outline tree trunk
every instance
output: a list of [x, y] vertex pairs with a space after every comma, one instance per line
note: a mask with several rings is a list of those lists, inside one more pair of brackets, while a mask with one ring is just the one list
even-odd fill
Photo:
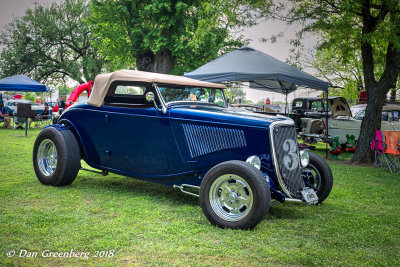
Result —
[[373, 162], [374, 154], [370, 147], [370, 142], [374, 139], [375, 135], [375, 130], [379, 130], [381, 127], [381, 116], [383, 100], [382, 94], [380, 88], [375, 87], [367, 89], [368, 94], [368, 98], [367, 105], [364, 118], [363, 118], [360, 131], [360, 135], [358, 141], [355, 154], [351, 160], [353, 163], [372, 164]]
[[168, 49], [164, 49], [159, 51], [155, 54], [151, 51], [136, 56], [136, 65], [138, 69], [138, 70], [143, 71], [154, 72], [166, 74], [170, 73], [174, 67], [174, 64], [172, 54], [170, 50]]
[[385, 71], [378, 82], [365, 82], [370, 86], [366, 86], [368, 97], [366, 112], [362, 121], [360, 134], [354, 156], [351, 161], [354, 163], [364, 163], [371, 164], [373, 161], [374, 154], [370, 147], [371, 142], [375, 136], [375, 130], [381, 130], [381, 116], [383, 104], [387, 94], [400, 73], [400, 51], [394, 51], [392, 49], [387, 62]]
[[[378, 82], [375, 78], [374, 68], [373, 47], [367, 38], [361, 38], [361, 52], [365, 86], [368, 96], [367, 106], [361, 126], [360, 133], [355, 153], [351, 161], [354, 163], [364, 163], [371, 164], [373, 161], [374, 154], [370, 147], [371, 142], [375, 136], [375, 131], [381, 129], [381, 115], [383, 103], [389, 90], [399, 75], [400, 69], [400, 51], [390, 39], [386, 51], [386, 56], [385, 69]], [[374, 17], [371, 13], [371, 1], [366, 1], [362, 6], [362, 14], [363, 24], [362, 35], [367, 36], [376, 31], [376, 27], [380, 21], [381, 17]], [[388, 10], [383, 9], [382, 17], [386, 16]], [[397, 32], [397, 36], [400, 37], [400, 32]]]

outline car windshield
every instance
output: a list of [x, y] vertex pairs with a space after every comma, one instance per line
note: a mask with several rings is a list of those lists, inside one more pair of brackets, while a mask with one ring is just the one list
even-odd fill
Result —
[[358, 120], [362, 120], [365, 115], [365, 110], [362, 110], [358, 111], [354, 117], [354, 118]]
[[309, 109], [315, 111], [324, 111], [325, 109], [325, 104], [323, 100], [315, 100], [317, 101], [312, 101], [310, 104], [310, 105]]
[[[382, 111], [381, 118], [382, 121], [399, 121], [399, 114], [400, 112], [395, 110], [392, 111], [390, 110], [386, 111]], [[365, 108], [364, 110], [360, 110], [354, 117], [355, 119], [362, 120], [365, 115]]]
[[186, 103], [188, 102], [208, 104], [217, 105], [223, 107], [225, 106], [223, 91], [222, 89], [210, 88], [188, 87], [184, 88], [180, 87], [168, 87], [160, 86], [159, 89], [164, 100], [167, 104], [170, 103], [182, 102]]

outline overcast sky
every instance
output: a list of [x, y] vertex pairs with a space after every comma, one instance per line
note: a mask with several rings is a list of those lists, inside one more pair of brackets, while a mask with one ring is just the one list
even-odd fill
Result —
[[[267, 23], [263, 23], [245, 31], [245, 37], [251, 39], [250, 46], [274, 57], [284, 62], [288, 58], [290, 46], [288, 42], [295, 35], [295, 31], [287, 28], [287, 26], [279, 22], [269, 22]], [[35, 2], [46, 5], [54, 1], [54, 0], [0, 0], [0, 23], [1, 27], [11, 22], [14, 17], [20, 17], [24, 15], [25, 11], [29, 8], [33, 8]], [[254, 101], [265, 97], [269, 97], [276, 100], [281, 99], [280, 95], [272, 95], [269, 93], [260, 93], [260, 91], [251, 90], [247, 94], [247, 98], [248, 98]], [[275, 44], [263, 43], [259, 40], [263, 37], [269, 37], [273, 34], [277, 34], [282, 31], [286, 32], [285, 33], [284, 37], [279, 39]], [[315, 41], [311, 39], [307, 45], [311, 47]], [[58, 2], [63, 0], [55, 0]]]

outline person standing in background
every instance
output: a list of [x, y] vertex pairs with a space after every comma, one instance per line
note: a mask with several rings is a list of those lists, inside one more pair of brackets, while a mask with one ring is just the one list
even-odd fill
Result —
[[62, 97], [61, 100], [58, 101], [58, 106], [61, 110], [61, 108], [64, 109], [65, 109], [66, 104], [65, 103], [65, 97]]

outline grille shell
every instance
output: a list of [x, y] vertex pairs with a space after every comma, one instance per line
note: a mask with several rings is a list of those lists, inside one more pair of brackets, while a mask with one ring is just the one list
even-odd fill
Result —
[[304, 189], [305, 185], [303, 179], [301, 179], [301, 167], [297, 137], [295, 126], [290, 122], [278, 122], [271, 124], [270, 128], [272, 152], [278, 181], [283, 190], [288, 197], [301, 198], [301, 194], [300, 191]]

